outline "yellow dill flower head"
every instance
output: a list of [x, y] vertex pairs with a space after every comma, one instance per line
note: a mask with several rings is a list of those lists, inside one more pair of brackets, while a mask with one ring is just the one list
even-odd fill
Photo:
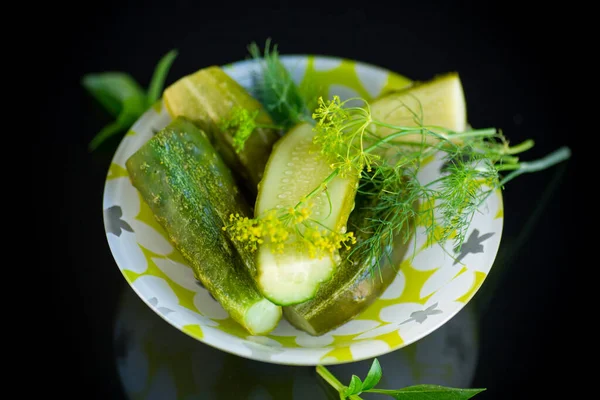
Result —
[[354, 100], [361, 101], [360, 97], [341, 101], [337, 95], [331, 100], [327, 102], [319, 98], [319, 107], [315, 110], [313, 117], [317, 122], [314, 128], [315, 134], [312, 142], [319, 146], [321, 154], [330, 161], [332, 169], [338, 169], [341, 177], [359, 174], [365, 168], [370, 171], [374, 163], [379, 161], [381, 157], [365, 150], [367, 146], [366, 139], [373, 121], [370, 109], [355, 107], [344, 108], [347, 101]]
[[300, 213], [304, 218], [308, 218], [309, 217], [311, 213], [311, 209], [307, 207], [303, 207], [300, 211]]
[[306, 248], [310, 258], [316, 258], [317, 256], [317, 252], [315, 246], [314, 247], [311, 243], [307, 243], [306, 246]]
[[263, 230], [262, 221], [255, 219], [250, 219], [247, 217], [240, 216], [239, 214], [231, 214], [229, 219], [231, 223], [227, 226], [223, 227], [223, 230], [231, 231], [231, 237], [238, 242], [244, 243], [245, 247], [253, 251], [257, 249], [257, 244], [262, 243]]
[[261, 233], [264, 237], [268, 237], [272, 243], [283, 243], [288, 239], [289, 235], [288, 227], [284, 224], [281, 217], [277, 215], [276, 211], [273, 210], [266, 213], [264, 217], [259, 219], [262, 225], [261, 228]]
[[319, 145], [321, 149], [321, 153], [335, 162], [346, 145], [346, 140], [344, 136], [344, 124], [348, 118], [348, 114], [342, 107], [342, 103], [339, 96], [334, 96], [333, 100], [325, 102], [321, 96], [318, 101], [318, 107], [312, 115], [316, 122], [314, 129], [316, 133], [313, 139], [314, 143]]
[[312, 212], [311, 208], [309, 206], [305, 206], [297, 210], [291, 207], [288, 211], [290, 215], [290, 218], [293, 224], [300, 224], [307, 220], [310, 216]]
[[352, 232], [344, 234], [335, 232], [322, 227], [316, 224], [310, 224], [307, 228], [303, 236], [304, 241], [310, 257], [316, 257], [321, 258], [325, 256], [330, 256], [343, 246], [349, 247], [349, 245], [357, 242]]
[[[238, 214], [231, 214], [229, 218], [230, 224], [222, 228], [229, 231], [233, 239], [244, 244], [246, 248], [254, 251], [263, 243], [268, 242], [273, 253], [283, 253], [286, 246], [291, 245], [306, 249], [310, 257], [319, 257], [330, 256], [343, 245], [347, 246], [351, 243], [356, 243], [352, 232], [345, 234], [337, 233], [327, 229], [310, 219], [312, 209], [309, 203], [298, 209], [290, 208], [283, 213], [272, 210], [266, 213], [261, 217], [252, 219]], [[295, 238], [292, 243], [288, 242], [290, 238]]]
[[317, 106], [312, 116], [319, 126], [340, 126], [347, 118], [347, 113], [343, 108], [343, 103], [338, 95], [335, 95], [332, 100], [325, 101], [322, 96], [318, 97]]

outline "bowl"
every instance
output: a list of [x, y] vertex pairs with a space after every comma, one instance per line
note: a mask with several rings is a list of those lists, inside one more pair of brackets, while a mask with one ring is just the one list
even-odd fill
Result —
[[[166, 234], [131, 183], [125, 165], [126, 160], [156, 132], [172, 121], [163, 104], [159, 102], [139, 118], [122, 139], [108, 169], [103, 199], [104, 223], [109, 246], [118, 267], [134, 292], [155, 312], [174, 327], [200, 342], [242, 357], [271, 363], [291, 365], [327, 365], [347, 363], [376, 357], [400, 349], [425, 337], [446, 323], [464, 307], [481, 287], [493, 264], [500, 244], [503, 225], [503, 206], [501, 190], [494, 192], [479, 209], [472, 220], [466, 242], [458, 254], [442, 245], [426, 243], [423, 227], [419, 227], [409, 246], [410, 250], [401, 265], [397, 277], [381, 296], [357, 317], [334, 330], [320, 336], [312, 336], [291, 326], [284, 318], [268, 336], [253, 336], [238, 325], [197, 281], [186, 261], [168, 240]], [[325, 85], [329, 96], [337, 95], [344, 99], [359, 96], [370, 100], [385, 92], [405, 87], [411, 83], [410, 79], [380, 67], [353, 60], [317, 55], [282, 55], [281, 59], [298, 85], [307, 77], [319, 84]], [[222, 66], [224, 71], [243, 86], [250, 89], [252, 82], [252, 74], [258, 65], [251, 59]], [[418, 179], [422, 182], [432, 181], [442, 173], [443, 160], [433, 157], [419, 172]]]

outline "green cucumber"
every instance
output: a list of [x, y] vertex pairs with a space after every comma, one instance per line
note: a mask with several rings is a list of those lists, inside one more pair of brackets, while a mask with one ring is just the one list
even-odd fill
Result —
[[[255, 208], [255, 216], [259, 217], [269, 210], [278, 209], [285, 210], [295, 206], [302, 198], [318, 187], [333, 172], [328, 161], [321, 156], [318, 145], [313, 144], [314, 133], [310, 124], [304, 123], [293, 127], [274, 147], [265, 170], [264, 177], [259, 186], [259, 191]], [[280, 305], [291, 305], [303, 302], [314, 296], [320, 284], [330, 279], [339, 260], [337, 253], [320, 258], [311, 256], [302, 239], [295, 235], [291, 235], [282, 254], [275, 252], [272, 244], [267, 240], [258, 247], [257, 264], [258, 273], [257, 280], [261, 292], [274, 303]], [[358, 177], [336, 177], [326, 186], [329, 197], [323, 192], [312, 199], [313, 204], [311, 217], [332, 231], [345, 232], [348, 217], [353, 207], [358, 183]]]
[[[351, 249], [343, 249], [340, 254], [342, 260], [331, 280], [322, 285], [314, 298], [306, 302], [292, 306], [284, 307], [283, 312], [286, 319], [294, 326], [314, 336], [320, 336], [342, 325], [357, 316], [379, 298], [396, 277], [399, 265], [405, 256], [409, 246], [403, 242], [402, 235], [397, 235], [394, 240], [394, 249], [387, 248], [383, 251], [379, 261], [379, 266], [375, 266], [376, 260], [370, 257], [368, 253], [357, 251], [353, 253], [352, 249], [366, 239], [368, 234], [364, 232], [364, 228], [370, 223], [369, 219], [371, 215], [366, 207], [358, 205], [352, 213], [348, 221], [348, 228], [357, 233], [357, 243]], [[362, 199], [357, 198], [357, 203]]]
[[254, 258], [236, 249], [223, 230], [224, 220], [233, 211], [247, 216], [248, 206], [244, 204], [227, 168], [205, 134], [192, 123], [182, 118], [177, 118], [166, 127], [160, 131], [127, 160], [126, 166], [134, 186], [139, 191], [158, 221], [167, 232], [171, 241], [189, 262], [196, 277], [234, 319], [253, 335], [265, 334], [274, 329], [281, 317], [281, 308], [273, 304], [259, 292], [252, 276], [255, 270]]
[[231, 133], [220, 128], [222, 121], [229, 118], [234, 107], [240, 107], [251, 112], [259, 111], [255, 123], [263, 125], [273, 125], [272, 120], [259, 101], [254, 98], [239, 84], [228, 75], [220, 67], [212, 66], [197, 71], [178, 80], [165, 89], [163, 97], [166, 109], [172, 117], [182, 116], [189, 119], [211, 136], [212, 142], [227, 164], [234, 172], [239, 180], [249, 192], [249, 197], [254, 201], [257, 191], [257, 186], [262, 178], [265, 166], [273, 145], [280, 137], [276, 130], [269, 128], [256, 128], [246, 141], [243, 150], [237, 153], [233, 144], [233, 138]]

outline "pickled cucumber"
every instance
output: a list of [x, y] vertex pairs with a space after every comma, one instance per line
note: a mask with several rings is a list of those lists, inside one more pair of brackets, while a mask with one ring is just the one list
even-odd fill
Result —
[[281, 317], [281, 308], [273, 304], [260, 293], [252, 276], [255, 270], [254, 259], [237, 250], [223, 230], [225, 216], [230, 212], [248, 213], [248, 208], [237, 196], [238, 191], [227, 169], [205, 134], [190, 122], [181, 117], [176, 119], [147, 142], [127, 160], [126, 165], [133, 184], [138, 190], [158, 221], [167, 232], [171, 241], [189, 262], [196, 277], [224, 308], [234, 320], [241, 324], [251, 334], [265, 334], [274, 329]]

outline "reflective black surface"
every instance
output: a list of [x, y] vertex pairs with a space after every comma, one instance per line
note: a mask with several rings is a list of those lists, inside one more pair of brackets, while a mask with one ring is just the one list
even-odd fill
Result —
[[[453, 69], [460, 73], [468, 105], [469, 120], [474, 127], [498, 126], [514, 144], [531, 137], [537, 144], [525, 157], [532, 160], [564, 145], [574, 146], [577, 133], [568, 129], [575, 114], [565, 84], [574, 76], [559, 54], [566, 31], [556, 32], [556, 21], [569, 21], [567, 11], [550, 9], [545, 17], [508, 3], [486, 3], [475, 6], [449, 2], [397, 4], [394, 12], [379, 4], [363, 12], [338, 7], [334, 13], [323, 10], [258, 9], [255, 3], [210, 10], [203, 2], [184, 1], [135, 3], [108, 1], [96, 13], [79, 11], [48, 21], [48, 27], [65, 26], [64, 34], [49, 28], [48, 41], [60, 63], [44, 80], [49, 86], [45, 129], [36, 147], [57, 161], [55, 169], [41, 172], [55, 201], [52, 220], [43, 220], [58, 227], [50, 232], [52, 246], [45, 254], [60, 262], [52, 277], [55, 285], [45, 309], [61, 311], [39, 317], [47, 318], [48, 360], [56, 360], [44, 375], [53, 377], [46, 391], [76, 398], [123, 399], [134, 392], [140, 398], [171, 399], [172, 387], [164, 376], [183, 367], [182, 378], [190, 399], [262, 399], [331, 398], [312, 368], [285, 367], [244, 360], [191, 341], [145, 309], [126, 283], [113, 260], [104, 233], [101, 202], [106, 172], [119, 139], [110, 140], [93, 154], [85, 146], [110, 118], [83, 92], [78, 81], [84, 73], [111, 70], [127, 71], [146, 86], [158, 58], [173, 47], [180, 50], [167, 82], [206, 65], [227, 63], [245, 57], [248, 43], [272, 37], [283, 53], [315, 53], [346, 57], [377, 64], [421, 81]], [[570, 211], [586, 202], [574, 181], [581, 164], [577, 151], [570, 162], [552, 170], [523, 176], [508, 184], [504, 192], [505, 226], [497, 263], [473, 302], [443, 328], [410, 348], [381, 357], [387, 389], [420, 381], [488, 388], [477, 399], [526, 399], [561, 390], [573, 370], [565, 360], [569, 352], [566, 346], [577, 335], [578, 321], [569, 319], [570, 293], [577, 284], [573, 254], [587, 250], [573, 246], [579, 214]], [[346, 383], [352, 373], [365, 375], [368, 361], [331, 368]], [[149, 344], [162, 368], [144, 371], [140, 342]], [[416, 374], [407, 353], [426, 363], [426, 374]], [[450, 362], [457, 375], [444, 375]], [[464, 334], [473, 323], [473, 335]]]
[[[203, 399], [284, 399], [329, 398], [331, 390], [312, 367], [279, 366], [247, 359], [226, 353], [202, 344], [173, 328], [142, 302], [132, 290], [124, 290], [119, 302], [114, 335], [114, 354], [119, 377], [126, 395], [131, 399], [164, 398]], [[449, 322], [419, 342], [378, 358], [385, 373], [380, 383], [381, 387], [399, 388], [420, 383], [428, 383], [456, 387], [468, 387], [471, 383], [475, 372], [479, 349], [478, 340], [477, 319], [473, 305], [469, 304]], [[347, 383], [353, 374], [367, 375], [372, 359], [359, 362], [328, 367], [339, 379]], [[362, 395], [364, 399], [377, 398], [377, 395]]]

